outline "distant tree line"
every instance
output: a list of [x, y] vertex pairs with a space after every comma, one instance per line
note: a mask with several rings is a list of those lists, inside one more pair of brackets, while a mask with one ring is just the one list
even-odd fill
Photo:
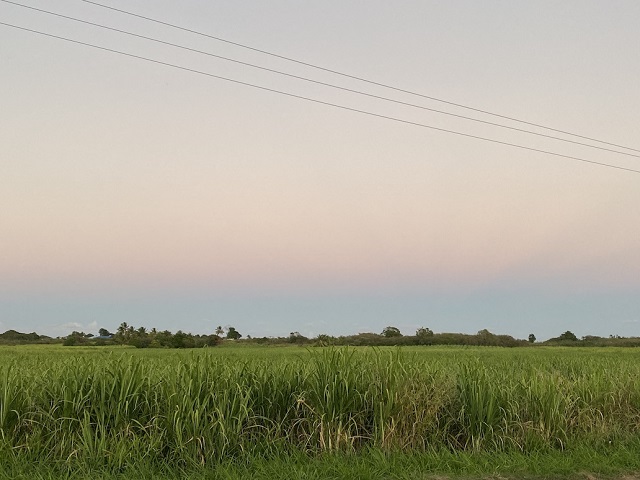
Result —
[[234, 340], [239, 340], [243, 336], [232, 326], [226, 327], [218, 326], [214, 334], [207, 334], [201, 335], [188, 333], [178, 330], [175, 334], [168, 330], [160, 331], [154, 328], [148, 330], [144, 327], [135, 327], [123, 321], [114, 334], [101, 327], [98, 337], [82, 332], [75, 331], [63, 339], [63, 346], [81, 346], [127, 345], [139, 348], [198, 348], [218, 345], [223, 339]]
[[572, 346], [595, 347], [606, 347], [610, 346], [625, 347], [640, 347], [640, 337], [624, 337], [617, 335], [611, 335], [608, 337], [603, 337], [590, 335], [584, 336], [580, 339], [571, 331], [567, 331], [557, 337], [549, 339], [542, 343], [543, 345], [554, 346]]
[[[148, 330], [144, 327], [136, 328], [123, 321], [114, 334], [103, 328], [100, 329], [98, 338], [92, 335], [74, 331], [64, 339], [63, 346], [75, 346], [79, 345], [92, 346], [115, 345], [126, 345], [138, 348], [198, 348], [217, 345], [221, 342], [224, 329], [218, 326], [217, 333], [200, 335], [188, 333], [178, 330], [175, 334], [167, 330], [159, 331], [155, 328]], [[233, 327], [228, 327], [226, 338], [237, 339], [242, 336]]]
[[508, 335], [496, 335], [485, 329], [474, 335], [458, 333], [434, 333], [430, 328], [424, 327], [418, 328], [414, 335], [403, 335], [398, 327], [388, 326], [380, 333], [361, 333], [345, 336], [334, 336], [323, 334], [313, 338], [306, 337], [297, 332], [293, 332], [287, 337], [270, 337], [254, 338], [244, 341], [260, 344], [282, 344], [289, 343], [322, 346], [407, 346], [416, 345], [464, 345], [514, 347], [528, 345], [529, 341], [516, 339]]
[[640, 347], [640, 337], [622, 337], [615, 335], [608, 337], [586, 336], [579, 339], [576, 335], [569, 331], [543, 342], [536, 343], [536, 337], [533, 333], [529, 334], [527, 339], [517, 339], [511, 336], [492, 333], [486, 329], [481, 330], [475, 334], [451, 333], [434, 333], [430, 328], [424, 327], [418, 328], [414, 335], [403, 335], [397, 327], [389, 326], [383, 329], [381, 333], [361, 333], [345, 336], [334, 336], [323, 334], [312, 338], [306, 337], [297, 332], [293, 332], [287, 337], [272, 337], [248, 338], [245, 342], [260, 344], [297, 344], [313, 346], [386, 346], [439, 345], [482, 346], [517, 347], [538, 345], [553, 346], [603, 346]]
[[605, 347], [609, 346], [630, 347], [640, 347], [640, 337], [622, 337], [614, 334], [608, 337], [590, 336], [579, 338], [569, 330], [543, 342], [537, 342], [534, 333], [530, 334], [526, 340], [492, 333], [484, 328], [475, 334], [451, 333], [435, 333], [428, 327], [419, 327], [413, 335], [403, 335], [399, 328], [392, 326], [385, 327], [381, 333], [361, 333], [345, 336], [334, 336], [323, 334], [313, 337], [307, 337], [296, 331], [291, 333], [286, 337], [244, 337], [235, 328], [218, 326], [213, 334], [198, 335], [184, 332], [180, 330], [174, 333], [167, 330], [159, 331], [155, 328], [149, 330], [144, 327], [136, 328], [123, 322], [114, 334], [103, 328], [99, 330], [98, 335], [75, 331], [65, 337], [54, 338], [33, 333], [20, 333], [12, 329], [0, 334], [0, 344], [34, 344], [61, 343], [66, 346], [91, 346], [126, 345], [138, 348], [197, 348], [217, 345], [224, 341], [240, 341], [245, 344], [276, 345], [294, 344], [312, 346], [382, 346], [445, 345], [513, 347], [537, 345], [554, 346], [582, 346]]
[[14, 330], [8, 330], [1, 334], [0, 335], [0, 344], [16, 345], [23, 344], [36, 344], [40, 343], [43, 344], [54, 343], [56, 339], [43, 335], [39, 335], [35, 332], [29, 333], [21, 333]]

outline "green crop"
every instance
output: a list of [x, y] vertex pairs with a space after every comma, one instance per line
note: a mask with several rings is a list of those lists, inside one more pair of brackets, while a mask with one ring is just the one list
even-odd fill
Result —
[[527, 454], [564, 450], [585, 445], [613, 445], [637, 440], [640, 435], [640, 353], [634, 350], [454, 348], [433, 347], [394, 349], [209, 348], [191, 352], [129, 350], [65, 350], [59, 347], [17, 347], [0, 350], [0, 459], [7, 464], [48, 464], [58, 468], [119, 472], [136, 465], [190, 469], [215, 466], [227, 461], [302, 455], [312, 458], [325, 452], [352, 453], [361, 451], [400, 452], [518, 453]]

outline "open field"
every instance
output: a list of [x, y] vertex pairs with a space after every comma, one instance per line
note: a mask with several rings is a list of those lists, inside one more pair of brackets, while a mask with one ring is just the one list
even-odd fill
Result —
[[187, 474], [194, 478], [429, 478], [440, 475], [556, 476], [582, 472], [612, 475], [640, 472], [640, 351], [635, 349], [442, 347], [359, 349], [306, 349], [294, 347], [245, 347], [226, 344], [220, 347], [187, 351], [45, 346], [3, 347], [0, 351], [0, 463], [7, 477], [57, 476], [117, 478], [164, 475], [171, 478]]

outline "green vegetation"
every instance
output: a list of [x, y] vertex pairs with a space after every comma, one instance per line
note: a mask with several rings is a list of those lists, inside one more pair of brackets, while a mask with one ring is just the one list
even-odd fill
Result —
[[405, 335], [395, 326], [386, 326], [380, 334], [366, 333], [337, 337], [325, 334], [321, 334], [314, 338], [308, 338], [298, 332], [291, 332], [288, 337], [272, 337], [252, 338], [249, 334], [246, 338], [232, 326], [225, 327], [218, 326], [213, 334], [192, 334], [179, 330], [175, 334], [167, 330], [162, 331], [129, 325], [125, 322], [120, 325], [114, 335], [104, 328], [99, 329], [98, 336], [88, 333], [74, 331], [65, 337], [52, 338], [32, 333], [19, 333], [12, 329], [0, 335], [0, 345], [51, 344], [62, 344], [66, 346], [103, 346], [126, 345], [141, 348], [198, 348], [218, 345], [223, 339], [235, 341], [241, 340], [244, 344], [271, 345], [294, 344], [312, 346], [370, 346], [374, 347], [395, 346], [440, 345], [517, 347], [532, 346], [557, 346], [640, 347], [640, 337], [626, 338], [611, 334], [608, 338], [588, 335], [580, 339], [570, 331], [537, 344], [534, 333], [528, 335], [527, 340], [517, 339], [511, 336], [495, 334], [485, 329], [481, 330], [474, 335], [459, 333], [434, 333], [430, 328], [422, 327], [418, 328], [414, 335]]
[[427, 472], [450, 475], [559, 474], [581, 470], [610, 474], [640, 470], [640, 353], [634, 349], [429, 347], [379, 349], [272, 347], [247, 346], [231, 341], [213, 349], [172, 350], [117, 347], [68, 349], [61, 346], [21, 346], [0, 348], [0, 472], [11, 477], [33, 477], [35, 473], [56, 476], [177, 476], [188, 473], [192, 478], [255, 478], [261, 475], [285, 478], [406, 478]]
[[18, 332], [14, 330], [8, 330], [0, 334], [0, 344], [9, 344], [13, 345], [26, 344], [40, 344], [49, 343], [53, 340], [50, 337], [38, 335], [38, 334], [34, 332], [30, 333], [24, 333]]
[[495, 346], [510, 347], [527, 346], [528, 342], [524, 340], [519, 340], [507, 335], [496, 335], [485, 329], [474, 335], [459, 333], [434, 333], [431, 329], [424, 327], [418, 328], [414, 335], [404, 335], [396, 326], [386, 326], [381, 333], [359, 333], [354, 335], [342, 336], [337, 337], [324, 334], [314, 338], [307, 338], [296, 332], [292, 332], [288, 338], [279, 338], [267, 337], [250, 339], [250, 343], [265, 344], [276, 344], [293, 343], [318, 346], [373, 346], [377, 347], [390, 346], [444, 345], [475, 346]]

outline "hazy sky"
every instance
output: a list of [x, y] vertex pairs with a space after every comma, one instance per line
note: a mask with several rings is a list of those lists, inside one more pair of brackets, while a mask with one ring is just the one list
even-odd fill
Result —
[[[10, 328], [61, 336], [75, 330], [115, 329], [121, 323], [198, 333], [212, 332], [217, 325], [233, 325], [244, 335], [347, 334], [396, 326], [409, 335], [422, 325], [437, 331], [474, 332], [484, 328], [524, 338], [532, 331], [540, 340], [571, 330], [578, 335], [640, 335], [640, 175], [358, 114], [42, 36], [0, 25], [0, 332]], [[640, 150], [640, 5], [638, 1], [301, 1], [102, 0], [105, 4], [382, 83]], [[0, 21], [352, 108], [639, 170], [640, 159], [497, 128], [319, 86], [111, 32], [0, 2]], [[111, 11], [77, 0], [19, 0], [25, 4], [357, 90], [500, 123], [504, 120], [351, 80]]]

